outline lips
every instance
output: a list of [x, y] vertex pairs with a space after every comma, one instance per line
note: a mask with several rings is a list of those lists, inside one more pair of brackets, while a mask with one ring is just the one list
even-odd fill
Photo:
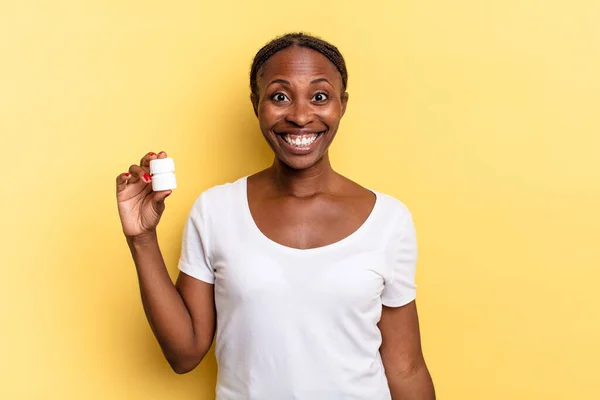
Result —
[[291, 131], [289, 132], [276, 132], [276, 135], [280, 143], [291, 152], [297, 154], [306, 154], [313, 150], [320, 138], [326, 131], [314, 132], [308, 132], [304, 131], [300, 132], [296, 131]]
[[301, 135], [284, 133], [280, 135], [288, 144], [299, 147], [304, 147], [308, 146], [314, 142], [318, 138], [318, 133], [302, 134]]

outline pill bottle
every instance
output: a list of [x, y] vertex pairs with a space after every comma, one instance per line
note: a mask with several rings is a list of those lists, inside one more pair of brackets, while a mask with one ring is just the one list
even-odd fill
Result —
[[161, 159], [155, 159], [150, 161], [150, 173], [152, 177], [152, 185], [153, 191], [161, 191], [174, 189], [177, 187], [175, 173], [174, 175], [175, 168], [173, 158], [163, 158]]

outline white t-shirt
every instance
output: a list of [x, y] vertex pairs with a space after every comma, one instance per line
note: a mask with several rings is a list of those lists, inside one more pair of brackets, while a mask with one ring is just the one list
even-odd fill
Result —
[[402, 306], [414, 300], [416, 288], [414, 281], [417, 250], [414, 227], [410, 212], [401, 202], [390, 196], [373, 191], [376, 196], [375, 206], [363, 225], [344, 239], [323, 247], [302, 250], [284, 246], [271, 240], [260, 231], [252, 218], [247, 199], [247, 176], [234, 182], [214, 187], [201, 194], [193, 206], [184, 231], [179, 269], [186, 274], [214, 285], [217, 316], [216, 355], [219, 367], [216, 395], [218, 400], [385, 400], [391, 398], [380, 354], [381, 334], [377, 325], [384, 305], [391, 307]]

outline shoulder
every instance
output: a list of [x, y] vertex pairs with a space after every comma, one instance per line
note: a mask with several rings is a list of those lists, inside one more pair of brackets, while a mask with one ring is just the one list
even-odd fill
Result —
[[341, 185], [346, 193], [349, 193], [357, 197], [371, 196], [374, 194], [376, 197], [375, 210], [378, 210], [378, 214], [385, 215], [387, 220], [393, 219], [392, 220], [412, 218], [409, 208], [398, 198], [394, 196], [360, 184], [342, 175], [339, 175], [343, 184]]
[[407, 205], [397, 197], [384, 193], [373, 191], [377, 197], [377, 213], [376, 217], [378, 228], [381, 233], [381, 237], [388, 238], [388, 242], [395, 249], [397, 244], [407, 240], [413, 241], [416, 235], [415, 226], [412, 213]]
[[246, 177], [242, 177], [232, 182], [223, 183], [209, 188], [200, 193], [194, 202], [192, 208], [192, 212], [201, 215], [218, 214], [234, 207], [239, 203], [241, 194], [245, 185], [245, 181]]
[[407, 205], [398, 198], [388, 194], [372, 190], [372, 191], [377, 197], [377, 201], [380, 213], [386, 216], [389, 221], [390, 219], [394, 223], [404, 225], [408, 221], [412, 220], [412, 214]]
[[384, 240], [386, 252], [391, 258], [392, 262], [391, 265], [397, 265], [397, 261], [401, 259], [406, 260], [415, 260], [417, 251], [417, 235], [412, 213], [406, 204], [399, 199], [391, 195], [379, 192], [375, 192], [379, 203], [378, 217], [381, 222], [383, 237], [388, 240]]

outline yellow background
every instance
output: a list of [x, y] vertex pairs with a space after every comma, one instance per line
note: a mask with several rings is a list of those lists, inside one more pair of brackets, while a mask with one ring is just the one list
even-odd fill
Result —
[[348, 62], [350, 103], [332, 151], [333, 166], [359, 183], [398, 197], [413, 211], [420, 241], [419, 300], [424, 351], [441, 400], [599, 400], [600, 327], [600, 273], [600, 1], [501, 0], [352, 2], [348, 1], [251, 2], [171, 0], [9, 1], [0, 1], [0, 98], [2, 234], [0, 300], [0, 399], [213, 399], [216, 366], [212, 353], [195, 372], [181, 377], [170, 371], [150, 331], [141, 306], [135, 272], [119, 225], [114, 198], [114, 177], [147, 152], [165, 150], [176, 160], [179, 187], [171, 197], [159, 231], [162, 249], [171, 275], [175, 277], [183, 223], [193, 201], [202, 190], [256, 171], [272, 162], [250, 107], [247, 75], [253, 55], [268, 39], [288, 31], [305, 30], [329, 39], [342, 50]]

